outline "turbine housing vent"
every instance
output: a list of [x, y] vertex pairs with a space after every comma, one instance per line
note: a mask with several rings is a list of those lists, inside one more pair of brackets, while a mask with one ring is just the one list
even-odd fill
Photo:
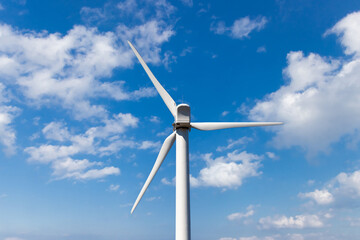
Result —
[[190, 109], [189, 105], [185, 104], [180, 104], [177, 106], [176, 113], [175, 126], [178, 127], [190, 127]]

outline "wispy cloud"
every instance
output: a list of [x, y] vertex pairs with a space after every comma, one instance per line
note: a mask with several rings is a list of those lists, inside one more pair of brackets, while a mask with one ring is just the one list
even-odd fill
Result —
[[8, 196], [8, 195], [4, 193], [2, 194], [0, 194], [0, 199], [3, 198], [9, 197]]
[[256, 52], [259, 53], [266, 53], [267, 50], [265, 46], [261, 46], [259, 47], [258, 47]]
[[247, 207], [247, 211], [245, 213], [239, 212], [233, 213], [227, 216], [228, 220], [232, 221], [236, 220], [240, 220], [246, 218], [247, 218], [254, 215], [255, 212], [253, 208], [255, 207], [252, 205], [251, 205]]
[[263, 29], [268, 21], [266, 17], [258, 17], [254, 19], [250, 19], [250, 18], [251, 17], [247, 16], [246, 17], [240, 18], [234, 21], [234, 22], [231, 27], [227, 27], [224, 21], [213, 22], [210, 29], [212, 31], [216, 34], [220, 34], [220, 35], [224, 34], [236, 39], [241, 39], [249, 37], [249, 34], [254, 31], [259, 31]]
[[52, 122], [45, 126], [42, 131], [45, 138], [62, 144], [43, 144], [37, 147], [27, 147], [24, 151], [30, 155], [28, 161], [33, 163], [50, 164], [53, 171], [53, 176], [57, 179], [72, 178], [82, 180], [100, 178], [110, 175], [116, 175], [120, 174], [120, 169], [112, 166], [108, 167], [103, 167], [103, 162], [94, 162], [87, 159], [73, 159], [78, 155], [83, 154], [104, 156], [105, 155], [110, 155], [117, 152], [124, 147], [141, 149], [158, 148], [160, 143], [155, 143], [150, 141], [136, 142], [132, 140], [119, 139], [119, 135], [123, 133], [130, 128], [136, 128], [139, 120], [130, 114], [120, 114], [114, 115], [112, 119], [105, 119], [103, 125], [89, 128], [85, 133], [75, 135], [71, 134], [63, 124], [56, 122]]
[[263, 229], [269, 229], [273, 228], [277, 229], [286, 228], [294, 229], [313, 228], [319, 228], [324, 226], [324, 224], [320, 217], [316, 215], [297, 215], [293, 217], [292, 216], [288, 217], [281, 215], [283, 216], [268, 217], [262, 218], [259, 220], [260, 228]]
[[115, 192], [119, 190], [120, 186], [120, 185], [111, 184], [108, 189], [110, 191]]
[[253, 140], [251, 139], [253, 138], [246, 137], [242, 137], [236, 140], [230, 139], [228, 141], [228, 145], [226, 146], [221, 146], [217, 147], [216, 151], [218, 151], [220, 152], [228, 150], [234, 148], [236, 146], [240, 145], [244, 145]]

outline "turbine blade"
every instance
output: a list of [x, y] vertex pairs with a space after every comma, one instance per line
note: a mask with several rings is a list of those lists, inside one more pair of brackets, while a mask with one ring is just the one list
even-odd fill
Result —
[[174, 132], [166, 138], [161, 148], [157, 158], [153, 167], [148, 177], [139, 194], [132, 208], [131, 213], [131, 215], [137, 206], [148, 187], [161, 165], [168, 153], [172, 146], [174, 142], [176, 137], [176, 133]]
[[215, 130], [231, 128], [249, 127], [262, 126], [267, 126], [280, 125], [284, 123], [280, 122], [197, 122], [193, 122], [189, 125], [191, 125], [191, 127], [199, 130]]
[[155, 77], [149, 68], [138, 52], [132, 44], [128, 41], [128, 43], [143, 67], [153, 84], [163, 100], [174, 117], [175, 119], [176, 115], [176, 104], [175, 102], [162, 86]]

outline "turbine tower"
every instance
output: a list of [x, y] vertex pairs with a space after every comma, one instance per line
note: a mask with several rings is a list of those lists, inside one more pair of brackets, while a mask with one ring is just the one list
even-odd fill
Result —
[[153, 167], [133, 206], [130, 213], [132, 214], [154, 177], [176, 139], [176, 215], [175, 240], [191, 240], [190, 223], [190, 206], [189, 183], [189, 157], [188, 134], [191, 127], [200, 130], [216, 130], [230, 128], [265, 126], [279, 125], [283, 122], [190, 122], [190, 106], [186, 104], [182, 104], [176, 105], [175, 101], [170, 96], [157, 80], [133, 45], [128, 40], [128, 43], [143, 67], [161, 97], [173, 116], [175, 120], [173, 124], [174, 132], [167, 137], [163, 144]]

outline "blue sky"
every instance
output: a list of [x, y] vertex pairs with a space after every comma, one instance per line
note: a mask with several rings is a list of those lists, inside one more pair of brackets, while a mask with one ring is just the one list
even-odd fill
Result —
[[169, 154], [134, 214], [130, 216], [130, 210], [155, 160], [163, 140], [171, 133], [173, 118], [157, 93], [126, 42], [130, 40], [137, 48], [157, 78], [177, 103], [188, 103], [191, 107], [193, 121], [283, 121], [286, 125], [273, 127], [233, 129], [207, 132], [192, 130], [190, 136], [191, 210], [192, 238], [196, 240], [320, 240], [324, 239], [351, 240], [360, 238], [360, 156], [359, 152], [360, 130], [360, 2], [347, 0], [302, 1], [195, 1], [137, 0], [115, 1], [54, 1], [0, 0], [0, 240], [76, 240], [151, 239], [162, 240], [174, 238], [175, 200], [175, 147]]

